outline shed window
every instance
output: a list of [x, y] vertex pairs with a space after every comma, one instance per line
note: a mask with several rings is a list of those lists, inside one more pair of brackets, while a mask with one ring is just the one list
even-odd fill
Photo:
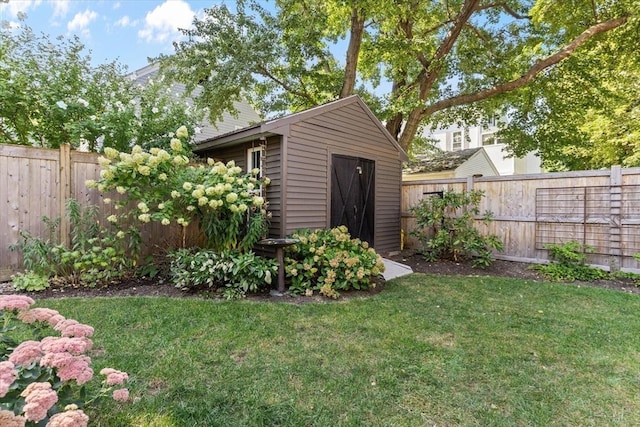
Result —
[[[260, 180], [263, 176], [263, 155], [264, 149], [263, 145], [258, 147], [252, 147], [247, 150], [247, 173], [251, 173], [255, 169], [259, 169], [260, 172], [255, 177]], [[261, 193], [261, 189], [257, 191]]]
[[263, 148], [262, 146], [259, 147], [249, 148], [247, 151], [247, 172], [251, 173], [253, 169], [259, 169], [260, 173], [255, 177], [259, 179], [263, 176], [262, 162], [262, 158]]

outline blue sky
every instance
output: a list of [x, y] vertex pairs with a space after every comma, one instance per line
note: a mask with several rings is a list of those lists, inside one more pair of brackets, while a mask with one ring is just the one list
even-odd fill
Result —
[[173, 53], [172, 42], [181, 37], [178, 28], [190, 28], [194, 16], [202, 16], [204, 8], [227, 3], [231, 7], [236, 3], [232, 0], [31, 0], [0, 0], [0, 21], [7, 21], [13, 26], [18, 25], [18, 13], [26, 13], [27, 17], [25, 23], [37, 33], [45, 33], [54, 38], [60, 35], [67, 37], [77, 35], [85, 46], [91, 51], [93, 65], [117, 60], [128, 67], [130, 72], [147, 65], [147, 57], [154, 57], [161, 53]]

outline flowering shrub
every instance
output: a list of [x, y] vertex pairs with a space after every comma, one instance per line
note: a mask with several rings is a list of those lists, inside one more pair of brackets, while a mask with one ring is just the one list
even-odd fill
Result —
[[376, 285], [371, 280], [371, 276], [376, 276], [384, 271], [384, 265], [380, 256], [365, 242], [351, 238], [345, 226], [341, 226], [328, 230], [318, 229], [312, 232], [307, 229], [296, 232], [291, 237], [300, 240], [300, 243], [287, 248], [287, 256], [285, 260], [285, 272], [291, 280], [290, 291], [312, 295], [314, 290], [328, 297], [337, 298], [339, 290], [366, 289]]
[[218, 252], [203, 250], [196, 251], [187, 249], [181, 249], [168, 254], [171, 260], [170, 271], [171, 277], [175, 286], [184, 290], [189, 289], [196, 289], [205, 287], [212, 288], [224, 288], [223, 295], [228, 299], [236, 299], [244, 297], [247, 292], [255, 292], [262, 289], [271, 284], [273, 278], [277, 271], [277, 261], [257, 256], [253, 252], [241, 253], [234, 251], [228, 251]]
[[[268, 177], [261, 182], [255, 177], [260, 173], [257, 169], [248, 174], [242, 174], [242, 169], [232, 161], [225, 164], [208, 159], [207, 164], [192, 165], [183, 146], [189, 137], [186, 127], [180, 127], [170, 142], [170, 150], [152, 148], [148, 152], [136, 145], [129, 154], [109, 148], [105, 149], [105, 156], [99, 159], [102, 168], [100, 181], [87, 181], [86, 185], [102, 192], [114, 190], [122, 196], [115, 203], [115, 209], [127, 210], [121, 215], [111, 215], [107, 220], [116, 225], [124, 223], [129, 216], [143, 223], [156, 221], [166, 226], [174, 222], [185, 227], [196, 221], [206, 237], [208, 247], [219, 251], [229, 249], [249, 250], [263, 234], [266, 228], [266, 212], [263, 208], [265, 201], [255, 192], [263, 183], [268, 184]], [[113, 203], [107, 198], [104, 203]]]
[[[2, 321], [0, 348], [0, 425], [5, 426], [45, 425], [50, 427], [63, 426], [86, 426], [89, 419], [82, 408], [111, 393], [114, 400], [128, 401], [128, 389], [120, 387], [128, 378], [127, 373], [110, 368], [102, 369], [100, 373], [105, 377], [99, 390], [89, 397], [85, 385], [93, 379], [93, 371], [90, 358], [85, 354], [94, 346], [90, 338], [94, 331], [92, 327], [64, 317], [54, 310], [46, 308], [30, 308], [34, 301], [30, 297], [15, 295], [0, 295], [0, 314]], [[19, 343], [15, 340], [16, 336], [24, 337], [30, 331], [34, 340], [25, 340]], [[58, 332], [59, 336], [45, 336], [53, 331]]]

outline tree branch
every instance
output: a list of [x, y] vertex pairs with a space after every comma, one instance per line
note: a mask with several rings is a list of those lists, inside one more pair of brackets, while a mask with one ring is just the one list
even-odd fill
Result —
[[503, 9], [506, 13], [510, 15], [516, 19], [525, 19], [529, 20], [532, 18], [529, 16], [520, 14], [517, 12], [505, 2], [498, 2], [496, 3], [491, 3], [479, 6], [476, 10], [484, 10], [498, 7]]
[[571, 56], [575, 50], [591, 38], [598, 34], [603, 33], [624, 25], [628, 21], [628, 16], [625, 16], [607, 21], [591, 26], [562, 49], [546, 58], [539, 61], [531, 67], [528, 71], [518, 78], [472, 94], [466, 94], [439, 101], [421, 110], [422, 118], [442, 110], [452, 107], [480, 101], [496, 95], [509, 92], [523, 87], [536, 77], [539, 73]]
[[265, 67], [262, 65], [257, 65], [257, 71], [262, 75], [270, 79], [282, 87], [286, 91], [296, 96], [298, 96], [309, 101], [313, 101], [313, 99], [307, 92], [303, 92], [296, 90], [292, 87], [276, 77]]

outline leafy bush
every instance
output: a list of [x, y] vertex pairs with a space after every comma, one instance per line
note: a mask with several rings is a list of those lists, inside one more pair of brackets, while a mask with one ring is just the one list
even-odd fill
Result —
[[[120, 195], [114, 202], [116, 209], [121, 209], [122, 214], [110, 216], [107, 220], [117, 226], [127, 222], [132, 228], [137, 224], [155, 221], [165, 226], [174, 223], [186, 227], [193, 222], [198, 225], [206, 239], [207, 248], [222, 251], [230, 250], [249, 251], [265, 232], [267, 215], [264, 198], [255, 193], [261, 186], [270, 183], [268, 178], [258, 179], [259, 170], [255, 169], [246, 175], [232, 160], [225, 164], [208, 159], [207, 164], [194, 164], [187, 156], [188, 152], [185, 148], [189, 137], [187, 129], [183, 126], [175, 130], [175, 136], [170, 143], [170, 151], [153, 147], [147, 152], [137, 145], [132, 148], [131, 153], [122, 153], [110, 148], [105, 149], [105, 156], [98, 159], [102, 167], [100, 181], [89, 180], [85, 184], [90, 188], [95, 188], [101, 192], [114, 190]], [[104, 203], [112, 203], [111, 199], [106, 198]]]
[[[56, 277], [68, 283], [92, 286], [123, 276], [131, 266], [126, 253], [123, 233], [117, 234], [101, 228], [97, 221], [97, 206], [88, 206], [83, 210], [77, 200], [69, 199], [66, 205], [66, 214], [70, 224], [71, 236], [70, 248], [58, 243], [57, 232], [60, 222], [60, 217], [54, 220], [44, 217], [42, 219], [47, 229], [47, 238], [43, 239], [35, 236], [26, 231], [20, 231], [20, 242], [9, 249], [22, 251], [25, 269], [34, 275], [18, 276], [19, 286], [27, 286], [36, 285], [34, 281], [36, 276], [47, 278]], [[22, 288], [26, 290], [37, 290], [33, 289]]]
[[[474, 226], [474, 217], [480, 214], [479, 205], [484, 193], [480, 191], [458, 192], [451, 190], [442, 192], [442, 197], [429, 197], [421, 200], [411, 211], [416, 217], [417, 229], [410, 233], [420, 241], [425, 258], [431, 261], [438, 259], [450, 259], [456, 261], [471, 259], [474, 266], [489, 266], [494, 260], [492, 250], [503, 251], [503, 245], [498, 236], [494, 235], [483, 236]], [[485, 211], [480, 221], [486, 224], [493, 220], [491, 211]]]
[[384, 270], [382, 259], [366, 242], [351, 238], [345, 225], [328, 230], [318, 229], [312, 232], [308, 229], [300, 230], [292, 234], [291, 238], [297, 239], [301, 242], [286, 249], [285, 269], [287, 276], [291, 279], [290, 292], [311, 295], [316, 291], [328, 297], [337, 298], [340, 290], [365, 289], [375, 286], [370, 277], [380, 275]]
[[588, 253], [593, 253], [593, 247], [574, 241], [570, 241], [563, 244], [549, 244], [544, 247], [549, 250], [549, 255], [552, 262], [551, 264], [536, 265], [531, 268], [541, 272], [544, 276], [550, 280], [559, 281], [590, 281], [607, 278], [609, 273], [598, 268], [592, 267], [586, 264]]
[[87, 355], [93, 344], [90, 338], [95, 330], [90, 326], [81, 324], [72, 319], [66, 319], [55, 310], [44, 308], [29, 308], [34, 302], [30, 297], [14, 295], [2, 295], [0, 299], [1, 338], [0, 343], [0, 421], [2, 425], [55, 426], [65, 425], [86, 426], [89, 419], [81, 409], [94, 404], [109, 393], [115, 400], [128, 401], [129, 391], [124, 388], [113, 389], [123, 384], [128, 378], [127, 373], [108, 368], [102, 369], [100, 373], [105, 377], [99, 388], [86, 386], [93, 378], [91, 360]]
[[27, 271], [24, 273], [19, 273], [12, 276], [12, 282], [15, 289], [21, 291], [34, 292], [41, 291], [47, 289], [50, 285], [49, 281], [47, 276], [44, 276], [33, 271]]
[[175, 286], [184, 290], [205, 288], [222, 289], [224, 297], [228, 299], [236, 299], [245, 297], [247, 292], [256, 292], [270, 285], [277, 271], [278, 264], [276, 260], [264, 258], [256, 255], [252, 252], [241, 253], [233, 250], [219, 252], [208, 250], [186, 249], [180, 249], [168, 254], [171, 261], [170, 266], [170, 275]]

